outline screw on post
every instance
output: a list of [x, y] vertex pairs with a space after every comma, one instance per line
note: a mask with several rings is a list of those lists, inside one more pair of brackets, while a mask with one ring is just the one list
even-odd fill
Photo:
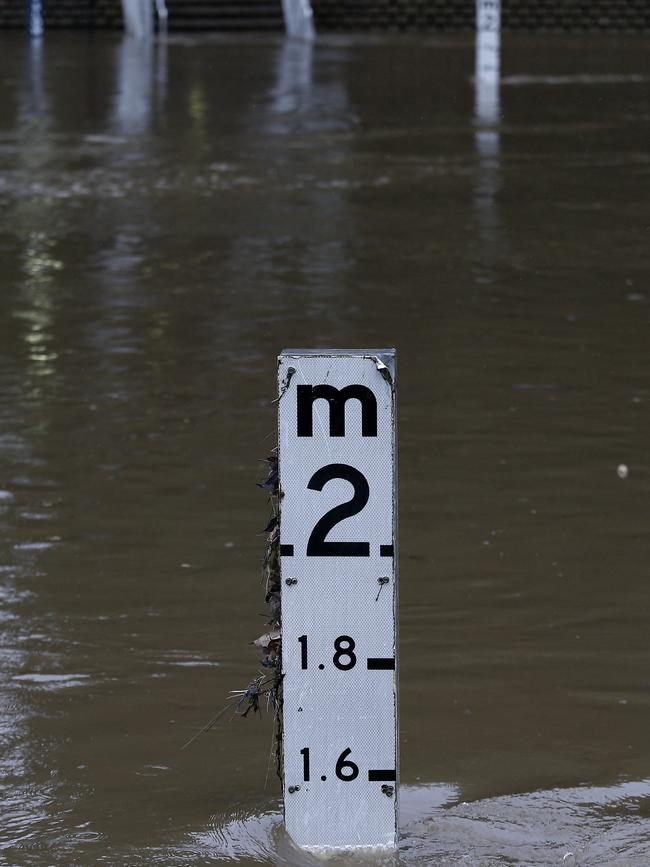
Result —
[[380, 585], [379, 588], [375, 601], [378, 601], [381, 591], [386, 584], [389, 583], [390, 578], [386, 577], [379, 577], [377, 580], [378, 584]]

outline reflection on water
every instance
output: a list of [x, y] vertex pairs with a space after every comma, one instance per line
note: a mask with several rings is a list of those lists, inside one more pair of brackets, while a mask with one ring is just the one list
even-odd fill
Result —
[[[608, 787], [565, 789], [495, 798], [469, 803], [461, 801], [454, 786], [436, 785], [404, 786], [401, 794], [402, 808], [399, 851], [394, 854], [384, 850], [327, 855], [325, 862], [340, 867], [375, 865], [394, 867], [401, 864], [486, 864], [513, 863], [529, 865], [567, 864], [572, 865], [643, 865], [650, 856], [650, 780], [645, 780]], [[324, 857], [297, 849], [283, 829], [281, 808], [259, 811], [241, 807], [227, 813], [213, 816], [206, 831], [189, 833], [188, 839], [171, 846], [149, 849], [144, 856], [136, 852], [133, 864], [196, 864], [198, 859], [218, 863], [295, 865], [305, 867], [323, 865]]]
[[[276, 84], [273, 90], [273, 100], [271, 104], [271, 111], [273, 115], [286, 115], [295, 122], [305, 110], [309, 111], [309, 106], [313, 84], [313, 43], [288, 39], [279, 50], [277, 61]], [[268, 132], [285, 132], [283, 128], [271, 127]]]
[[25, 86], [25, 97], [21, 102], [21, 108], [24, 118], [42, 118], [46, 112], [46, 107], [43, 83], [43, 40], [35, 39], [29, 43], [27, 50], [27, 72], [24, 78]]
[[552, 41], [508, 38], [500, 84], [492, 41], [486, 65], [470, 39], [324, 39], [314, 45], [273, 39], [169, 38], [143, 44], [122, 36], [58, 33], [38, 42], [2, 34], [6, 87], [0, 94], [0, 623], [0, 781], [0, 850], [9, 864], [316, 863], [294, 849], [282, 830], [275, 780], [265, 784], [270, 722], [226, 720], [183, 752], [180, 748], [254, 671], [258, 658], [248, 644], [259, 632], [259, 562], [266, 507], [255, 484], [274, 435], [274, 358], [281, 345], [397, 345], [400, 355], [402, 554], [402, 863], [645, 864], [650, 860], [650, 755], [647, 742], [647, 496], [647, 242], [648, 124], [644, 44], [633, 39]]
[[155, 44], [150, 40], [141, 40], [128, 36], [124, 36], [118, 46], [115, 66], [118, 78], [115, 90], [115, 133], [122, 135], [141, 135], [150, 131], [153, 113], [164, 109], [167, 84], [167, 38], [160, 37]]

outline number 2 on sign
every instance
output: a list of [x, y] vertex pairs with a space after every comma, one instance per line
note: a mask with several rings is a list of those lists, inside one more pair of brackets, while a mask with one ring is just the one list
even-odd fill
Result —
[[338, 542], [326, 541], [326, 536], [340, 522], [361, 512], [368, 502], [370, 493], [368, 481], [359, 470], [346, 464], [329, 464], [319, 469], [311, 478], [308, 484], [308, 489], [321, 492], [328, 482], [334, 479], [342, 479], [352, 484], [354, 491], [353, 498], [334, 507], [322, 516], [315, 525], [310, 535], [307, 546], [307, 556], [369, 556], [370, 547], [368, 542]]

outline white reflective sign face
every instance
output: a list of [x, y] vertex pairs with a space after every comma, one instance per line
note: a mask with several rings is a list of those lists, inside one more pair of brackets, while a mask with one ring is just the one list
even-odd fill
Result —
[[397, 782], [396, 580], [394, 361], [392, 350], [321, 351], [285, 350], [279, 359], [279, 419], [281, 510], [282, 632], [285, 820], [288, 832], [297, 844], [308, 847], [394, 846], [396, 842]]

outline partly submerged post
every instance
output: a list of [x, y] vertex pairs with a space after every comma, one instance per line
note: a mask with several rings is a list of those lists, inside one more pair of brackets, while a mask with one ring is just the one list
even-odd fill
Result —
[[159, 26], [162, 31], [166, 30], [167, 26], [168, 18], [168, 11], [166, 3], [166, 0], [155, 0], [156, 10], [158, 16], [159, 22]]
[[498, 96], [500, 72], [501, 12], [501, 0], [476, 0], [476, 32], [475, 63], [477, 116], [487, 122], [496, 122], [498, 113]]
[[498, 215], [496, 201], [500, 180], [499, 154], [500, 150], [500, 50], [501, 8], [500, 0], [477, 0], [476, 7], [475, 101], [475, 138], [478, 161], [474, 201], [484, 265], [494, 263], [498, 248]]
[[132, 36], [138, 39], [147, 39], [152, 37], [154, 32], [153, 4], [152, 0], [122, 0], [122, 5], [124, 28], [128, 35]]
[[286, 33], [290, 37], [312, 41], [315, 37], [315, 29], [313, 17], [313, 12], [310, 0], [282, 0], [282, 4]]
[[280, 550], [282, 594], [283, 768], [285, 822], [289, 834], [298, 845], [308, 848], [394, 847], [397, 841], [398, 725], [397, 702], [397, 514], [394, 350], [285, 349], [279, 357]]

